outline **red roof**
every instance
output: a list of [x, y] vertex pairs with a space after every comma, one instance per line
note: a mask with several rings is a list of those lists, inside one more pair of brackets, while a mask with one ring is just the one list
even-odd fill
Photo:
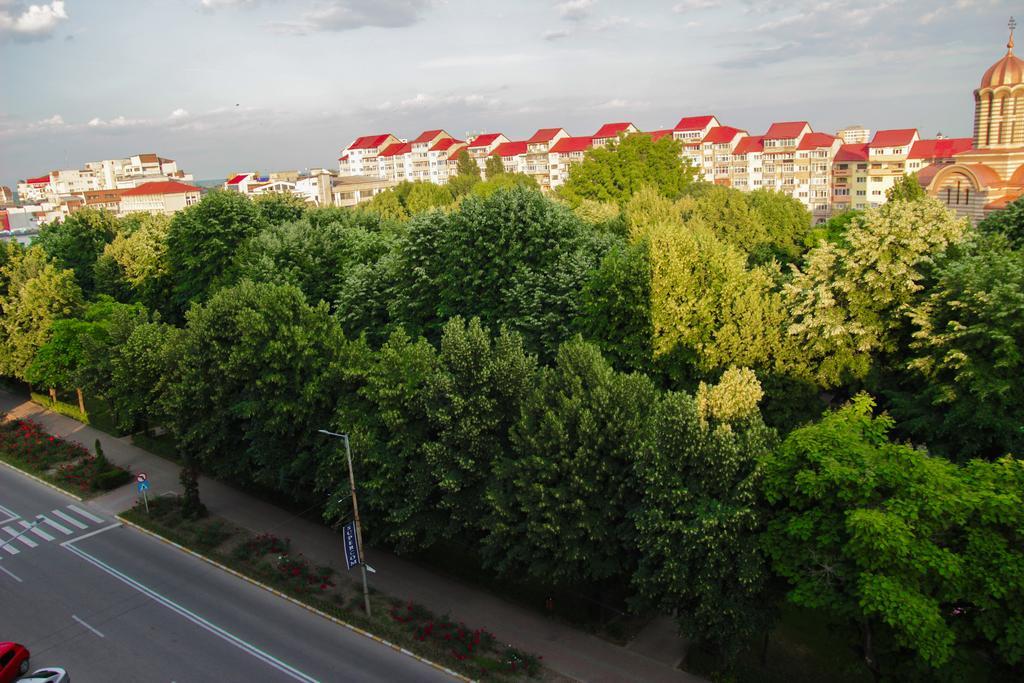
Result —
[[503, 157], [511, 157], [521, 155], [527, 152], [527, 141], [511, 141], [499, 145], [491, 154]]
[[390, 134], [378, 134], [374, 135], [363, 136], [356, 139], [347, 149], [366, 149], [378, 147], [392, 135]]
[[202, 188], [173, 181], [161, 181], [145, 183], [132, 189], [127, 190], [122, 193], [122, 197], [129, 196], [140, 196], [161, 195], [178, 194], [200, 192]]
[[453, 148], [448, 157], [448, 162], [457, 162], [459, 156], [465, 147], [465, 143], [461, 141], [456, 141], [457, 145]]
[[338, 161], [343, 162], [343, 161], [347, 161], [349, 159], [349, 155], [347, 154], [345, 154], [340, 157], [339, 157]]
[[765, 139], [796, 139], [805, 128], [810, 126], [806, 121], [797, 121], [795, 122], [777, 122], [772, 124], [764, 136]]
[[10, 226], [7, 211], [5, 210], [0, 210], [0, 230], [6, 231], [10, 231]]
[[854, 143], [852, 144], [843, 144], [840, 148], [835, 157], [835, 161], [843, 162], [864, 161], [868, 160], [868, 143]]
[[739, 135], [743, 135], [747, 132], [730, 126], [718, 126], [709, 130], [703, 141], [706, 143], [727, 143], [732, 141]]
[[917, 133], [917, 129], [895, 129], [893, 130], [881, 130], [877, 131], [869, 145], [871, 147], [896, 147], [908, 145], [912, 143], [914, 137]]
[[636, 127], [628, 122], [620, 122], [616, 123], [607, 123], [601, 126], [599, 130], [594, 134], [593, 138], [614, 138], [623, 133], [628, 131], [630, 127]]
[[684, 117], [680, 120], [674, 130], [679, 131], [685, 131], [702, 130], [710, 124], [715, 117], [711, 115], [703, 115], [705, 116]]
[[909, 158], [918, 159], [950, 158], [956, 154], [967, 151], [973, 148], [973, 138], [947, 138], [946, 139], [920, 140], [914, 143], [910, 151]]
[[238, 174], [231, 178], [226, 184], [231, 185], [237, 184], [241, 182], [252, 174]]
[[670, 129], [666, 130], [652, 131], [648, 133], [653, 141], [657, 141], [666, 136], [670, 135], [673, 131]]
[[550, 142], [558, 133], [563, 132], [563, 128], [547, 128], [543, 129], [539, 129], [531, 138], [526, 141], [528, 143], [535, 143]]
[[454, 145], [459, 144], [463, 144], [463, 141], [456, 140], [451, 138], [445, 138], [438, 141], [429, 151], [443, 151], [448, 149]]
[[437, 129], [435, 130], [431, 130], [425, 131], [418, 136], [411, 144], [415, 144], [426, 143], [431, 141], [438, 136], [445, 133], [443, 130]]
[[733, 155], [738, 155], [759, 152], [763, 152], [764, 147], [763, 142], [764, 136], [746, 136], [741, 139], [733, 151]]
[[482, 134], [473, 139], [468, 145], [473, 148], [480, 147], [485, 147], [490, 145], [498, 138], [503, 135], [500, 133], [490, 133], [486, 134]]
[[34, 178], [30, 178], [25, 182], [31, 185], [44, 184], [48, 184], [50, 181], [50, 175]]
[[383, 157], [390, 157], [411, 152], [411, 143], [392, 143], [392, 144], [380, 151], [378, 156]]
[[798, 148], [800, 150], [811, 150], [826, 147], [831, 147], [837, 138], [829, 134], [820, 132], [814, 132], [804, 135]]
[[551, 153], [563, 153], [580, 152], [590, 148], [593, 143], [593, 139], [589, 137], [564, 137], [554, 144], [550, 150]]

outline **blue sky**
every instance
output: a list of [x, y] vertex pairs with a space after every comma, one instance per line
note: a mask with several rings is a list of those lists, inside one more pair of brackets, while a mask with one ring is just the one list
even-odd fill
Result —
[[724, 122], [761, 134], [773, 120], [808, 120], [815, 129], [831, 132], [849, 123], [878, 128], [918, 127], [923, 134], [971, 135], [973, 92], [983, 71], [1003, 54], [1012, 2], [1001, 0], [523, 0], [500, 2], [477, 0], [0, 0], [0, 184], [91, 160], [151, 151], [172, 158], [198, 178], [220, 177], [236, 169], [278, 170], [335, 165], [338, 151], [358, 135], [385, 131], [412, 138], [425, 128], [443, 128], [459, 138], [470, 132], [498, 131], [519, 139], [542, 127], [562, 126], [575, 135], [592, 134], [601, 122], [627, 120], [644, 129], [669, 128], [683, 115], [714, 113]]

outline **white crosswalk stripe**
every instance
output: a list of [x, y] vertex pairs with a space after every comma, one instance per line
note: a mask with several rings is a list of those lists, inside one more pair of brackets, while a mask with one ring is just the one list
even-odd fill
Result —
[[[23, 534], [23, 530], [13, 528], [9, 526], [5, 526], [1, 528], [10, 535], [12, 539], [25, 545], [30, 548], [38, 547], [38, 544], [34, 541], [24, 536], [25, 535], [18, 536], [18, 534]], [[13, 539], [16, 535], [17, 539]]]
[[66, 527], [43, 516], [42, 521], [52, 528], [58, 531], [63, 534], [68, 536], [72, 535], [72, 531]]
[[60, 511], [55, 509], [52, 513], [66, 522], [80, 529], [86, 529], [87, 525], [84, 524], [75, 518]]
[[67, 507], [83, 517], [90, 520], [95, 523], [101, 523], [105, 520], [92, 514], [86, 510], [73, 504], [67, 505]]
[[3, 545], [3, 549], [13, 556], [19, 554], [18, 549], [9, 544]]
[[24, 528], [30, 529], [32, 533], [46, 541], [53, 541], [54, 537], [46, 532], [39, 528], [39, 525], [33, 526], [29, 523], [23, 520], [18, 523]]

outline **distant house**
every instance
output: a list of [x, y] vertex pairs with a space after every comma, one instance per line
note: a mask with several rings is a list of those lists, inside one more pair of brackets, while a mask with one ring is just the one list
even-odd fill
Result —
[[201, 195], [201, 188], [174, 181], [160, 181], [146, 183], [134, 188], [122, 192], [120, 206], [120, 214], [139, 212], [154, 214], [170, 215], [176, 212], [199, 202]]

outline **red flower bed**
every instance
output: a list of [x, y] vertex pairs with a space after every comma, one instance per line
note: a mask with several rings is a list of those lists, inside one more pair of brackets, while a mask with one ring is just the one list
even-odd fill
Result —
[[37, 471], [45, 471], [59, 464], [90, 456], [89, 451], [80, 444], [57, 438], [48, 434], [36, 423], [30, 420], [17, 419], [0, 423], [0, 451]]

